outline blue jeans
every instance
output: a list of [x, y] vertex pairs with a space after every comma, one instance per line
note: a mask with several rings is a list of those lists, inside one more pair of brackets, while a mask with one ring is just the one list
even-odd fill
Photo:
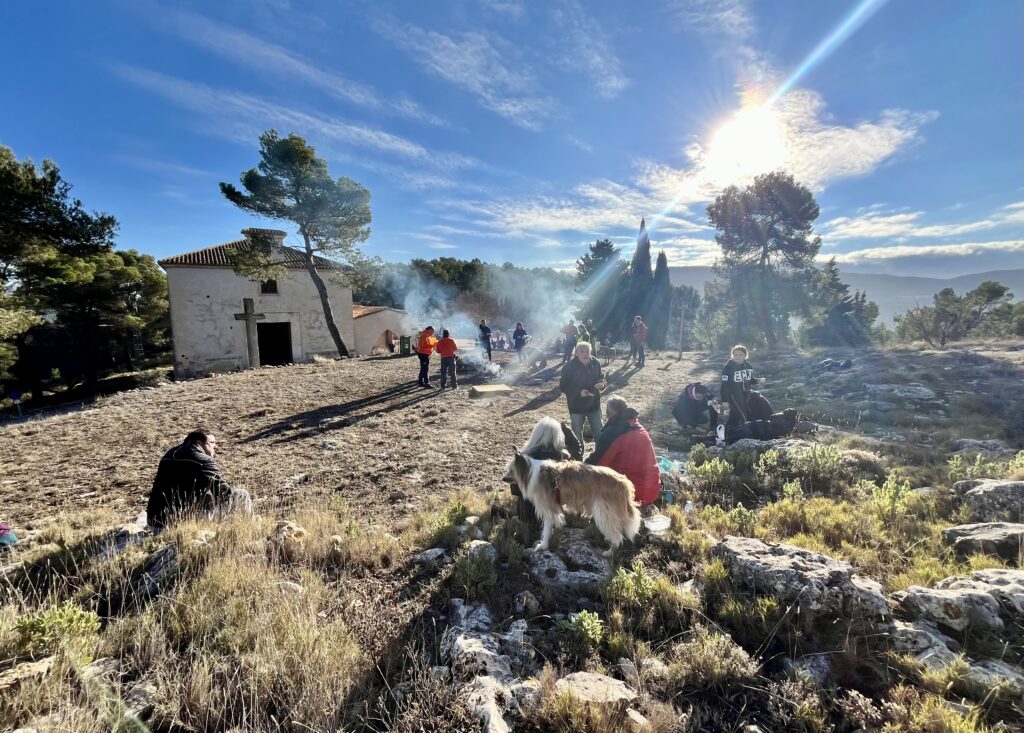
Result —
[[452, 389], [458, 386], [456, 375], [456, 357], [442, 357], [440, 361], [441, 365], [440, 382], [441, 389], [446, 388], [446, 377], [450, 374]]
[[595, 445], [600, 436], [602, 428], [602, 410], [599, 408], [589, 413], [577, 414], [570, 414], [570, 418], [572, 431], [579, 441], [581, 445], [585, 445], [583, 435], [584, 424], [585, 420], [589, 420], [590, 427]]

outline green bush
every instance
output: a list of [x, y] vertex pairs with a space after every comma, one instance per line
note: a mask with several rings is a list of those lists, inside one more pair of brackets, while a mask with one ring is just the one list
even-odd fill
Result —
[[558, 626], [574, 636], [576, 641], [594, 650], [599, 648], [605, 633], [605, 626], [599, 615], [595, 612], [582, 610], [567, 621], [560, 621]]
[[648, 574], [642, 562], [635, 560], [630, 571], [620, 567], [609, 582], [608, 587], [608, 598], [611, 603], [630, 608], [648, 607], [658, 589], [658, 584], [655, 578]]
[[846, 472], [842, 453], [836, 446], [815, 444], [805, 451], [794, 451], [790, 458], [790, 468], [793, 474], [799, 476], [809, 492], [816, 492], [833, 494], [838, 484], [843, 483]]
[[705, 503], [720, 501], [729, 494], [733, 483], [733, 468], [731, 464], [719, 458], [714, 458], [698, 465], [691, 459], [685, 467], [688, 474], [698, 495]]
[[779, 452], [773, 449], [765, 452], [759, 456], [755, 469], [755, 473], [758, 479], [767, 491], [776, 491], [782, 483], [782, 479]]
[[474, 552], [463, 551], [456, 561], [449, 582], [453, 590], [464, 594], [464, 598], [468, 601], [486, 599], [489, 595], [490, 591], [497, 583], [497, 576], [493, 561], [484, 552]]
[[21, 654], [36, 656], [51, 654], [63, 649], [76, 658], [90, 657], [98, 641], [98, 634], [100, 627], [98, 616], [94, 611], [86, 611], [68, 600], [60, 605], [39, 612], [31, 616], [20, 618], [16, 624], [19, 650]]
[[698, 443], [691, 448], [689, 462], [695, 466], [700, 466], [713, 459], [708, 446]]
[[757, 675], [758, 666], [743, 649], [736, 644], [729, 636], [700, 627], [696, 627], [692, 638], [674, 647], [672, 653], [672, 661], [669, 666], [669, 681], [678, 693], [687, 690], [726, 689], [749, 682]]
[[893, 475], [889, 475], [881, 487], [876, 487], [872, 492], [872, 503], [875, 510], [882, 522], [888, 524], [900, 519], [905, 513], [907, 498], [910, 493], [910, 486], [908, 481], [901, 482]]

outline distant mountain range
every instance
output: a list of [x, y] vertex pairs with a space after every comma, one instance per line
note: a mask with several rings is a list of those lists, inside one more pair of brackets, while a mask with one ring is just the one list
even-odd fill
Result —
[[[842, 278], [850, 287], [852, 291], [862, 291], [879, 306], [881, 320], [890, 321], [893, 316], [921, 304], [930, 304], [934, 294], [949, 286], [961, 294], [988, 280], [995, 280], [1009, 287], [1017, 300], [1024, 299], [1024, 269], [1011, 269], [964, 275], [949, 279], [852, 272], [842, 272]], [[716, 279], [713, 268], [706, 266], [670, 267], [670, 277], [673, 285], [688, 285], [702, 292], [705, 283]]]

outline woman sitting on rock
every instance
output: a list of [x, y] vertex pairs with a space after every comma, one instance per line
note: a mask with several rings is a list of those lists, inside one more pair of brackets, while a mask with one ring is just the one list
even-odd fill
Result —
[[630, 479], [634, 486], [636, 501], [643, 507], [656, 501], [660, 493], [660, 476], [653, 443], [647, 431], [638, 421], [638, 411], [629, 407], [623, 398], [615, 396], [606, 401], [606, 423], [600, 434], [595, 451], [586, 458], [587, 463], [611, 468]]

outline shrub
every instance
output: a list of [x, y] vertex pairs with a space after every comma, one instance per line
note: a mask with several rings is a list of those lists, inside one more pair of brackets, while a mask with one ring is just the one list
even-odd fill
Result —
[[872, 504], [880, 520], [884, 523], [889, 524], [903, 517], [906, 506], [907, 498], [910, 493], [910, 486], [908, 481], [900, 482], [894, 475], [890, 475], [880, 487], [876, 487], [872, 492]]
[[753, 536], [757, 521], [757, 515], [755, 511], [747, 509], [740, 503], [728, 513], [727, 517], [730, 523], [735, 527], [738, 534], [745, 536]]
[[733, 471], [731, 464], [719, 458], [712, 459], [698, 465], [692, 459], [686, 465], [686, 470], [690, 477], [695, 489], [701, 498], [707, 503], [726, 494], [732, 485]]
[[777, 490], [782, 483], [782, 479], [780, 469], [780, 455], [778, 451], [771, 449], [761, 454], [758, 459], [755, 470], [757, 478], [761, 482], [765, 489], [773, 492]]
[[791, 630], [787, 624], [787, 610], [776, 599], [766, 596], [759, 596], [751, 598], [731, 593], [724, 596], [716, 611], [717, 619], [733, 631], [733, 636], [744, 648], [767, 649], [775, 637], [781, 634], [788, 638]]
[[757, 521], [757, 516], [756, 512], [746, 509], [741, 502], [733, 509], [727, 512], [717, 505], [706, 506], [699, 512], [699, 518], [702, 524], [713, 534], [720, 537], [730, 534], [734, 535], [753, 536]]
[[15, 628], [18, 635], [17, 645], [21, 655], [38, 656], [56, 653], [63, 650], [76, 659], [88, 659], [92, 654], [98, 642], [98, 634], [100, 627], [98, 616], [94, 611], [86, 611], [68, 600], [59, 605], [39, 612], [34, 615], [18, 619]]
[[[700, 442], [692, 447], [690, 453], [689, 462], [695, 466], [700, 466], [713, 459], [708, 447]], [[688, 466], [686, 470], [690, 470]]]
[[630, 571], [620, 567], [609, 582], [607, 590], [609, 601], [614, 604], [631, 608], [637, 608], [649, 606], [657, 589], [657, 581], [647, 573], [643, 564], [640, 560], [635, 560]]
[[674, 646], [671, 655], [672, 660], [669, 666], [669, 681], [676, 691], [713, 689], [722, 690], [751, 680], [758, 674], [758, 666], [743, 649], [728, 636], [699, 626], [694, 629], [692, 639]]
[[449, 582], [451, 587], [463, 595], [466, 600], [483, 600], [487, 598], [491, 590], [497, 583], [497, 576], [493, 561], [483, 552], [473, 552], [463, 551], [456, 561]]
[[846, 480], [846, 474], [842, 452], [836, 446], [813, 444], [809, 449], [802, 451], [794, 451], [790, 457], [790, 468], [793, 474], [800, 477], [809, 492], [820, 492], [833, 494], [838, 484]]
[[782, 493], [784, 498], [793, 502], [799, 502], [804, 500], [805, 496], [799, 481], [789, 481], [784, 484], [782, 488]]
[[559, 627], [573, 635], [578, 643], [595, 650], [599, 648], [605, 632], [604, 623], [596, 612], [582, 610], [567, 621], [559, 621]]

